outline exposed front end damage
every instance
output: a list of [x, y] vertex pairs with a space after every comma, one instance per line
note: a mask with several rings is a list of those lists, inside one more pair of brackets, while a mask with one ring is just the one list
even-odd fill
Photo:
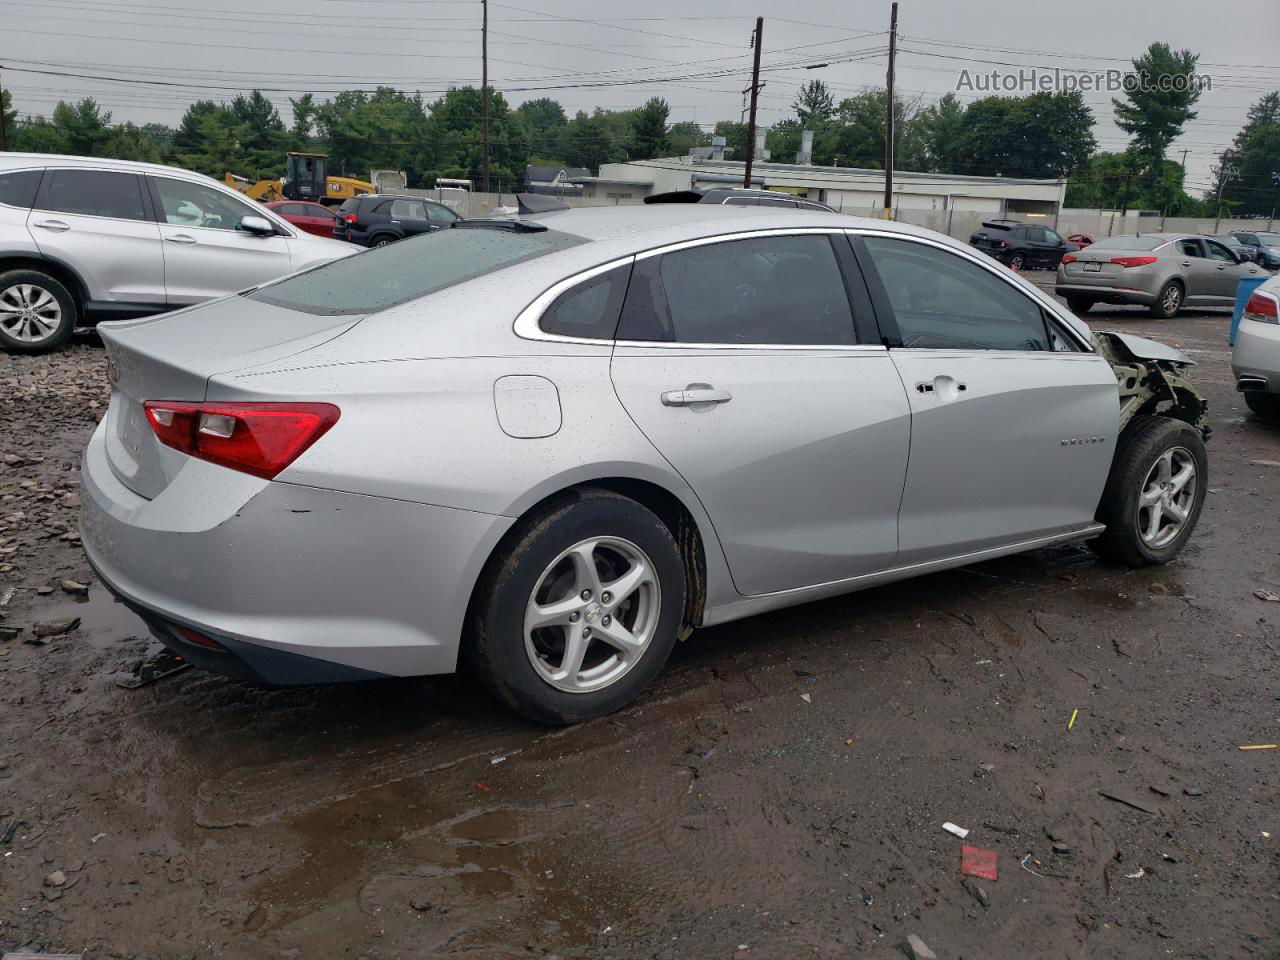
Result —
[[1091, 339], [1096, 349], [1108, 360], [1116, 374], [1120, 396], [1120, 426], [1121, 430], [1137, 414], [1165, 416], [1184, 421], [1199, 430], [1206, 441], [1211, 433], [1207, 415], [1207, 402], [1195, 389], [1187, 377], [1188, 368], [1194, 363], [1179, 352], [1162, 344], [1127, 335], [1095, 331]]

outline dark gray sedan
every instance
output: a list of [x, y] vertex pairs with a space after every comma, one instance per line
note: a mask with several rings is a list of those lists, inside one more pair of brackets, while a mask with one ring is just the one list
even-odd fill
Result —
[[1216, 239], [1194, 235], [1160, 233], [1107, 237], [1084, 249], [1065, 255], [1059, 265], [1055, 290], [1078, 315], [1098, 303], [1147, 305], [1154, 317], [1170, 318], [1184, 306], [1232, 307], [1239, 278], [1264, 274], [1261, 268]]

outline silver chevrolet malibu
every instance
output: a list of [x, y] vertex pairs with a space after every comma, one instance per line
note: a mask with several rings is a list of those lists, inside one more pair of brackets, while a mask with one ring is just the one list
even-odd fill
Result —
[[993, 557], [1081, 539], [1127, 565], [1166, 563], [1188, 542], [1201, 510], [1207, 483], [1205, 404], [1187, 378], [1190, 360], [1158, 342], [1091, 331], [1030, 283], [961, 244], [923, 229], [814, 211], [670, 204], [571, 210], [520, 220], [470, 221], [170, 315], [103, 325], [113, 398], [84, 455], [83, 546], [103, 582], [173, 650], [209, 670], [281, 684], [453, 672], [460, 657], [512, 708], [542, 723], [569, 723], [609, 713], [637, 696], [691, 629]]

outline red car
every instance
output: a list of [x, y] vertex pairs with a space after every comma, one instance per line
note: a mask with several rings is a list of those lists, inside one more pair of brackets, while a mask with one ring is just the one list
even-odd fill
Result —
[[271, 202], [265, 205], [285, 220], [306, 232], [324, 237], [332, 237], [337, 215], [327, 207], [317, 203], [284, 200]]
[[1095, 243], [1094, 237], [1088, 234], [1080, 233], [1076, 233], [1068, 236], [1066, 239], [1071, 242], [1076, 244], [1078, 248], [1083, 248]]

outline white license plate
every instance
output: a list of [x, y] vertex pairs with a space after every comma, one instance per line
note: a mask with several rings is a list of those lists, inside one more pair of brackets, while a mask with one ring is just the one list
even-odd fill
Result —
[[1101, 262], [1086, 262], [1083, 268], [1085, 272], [1100, 272], [1102, 267]]

